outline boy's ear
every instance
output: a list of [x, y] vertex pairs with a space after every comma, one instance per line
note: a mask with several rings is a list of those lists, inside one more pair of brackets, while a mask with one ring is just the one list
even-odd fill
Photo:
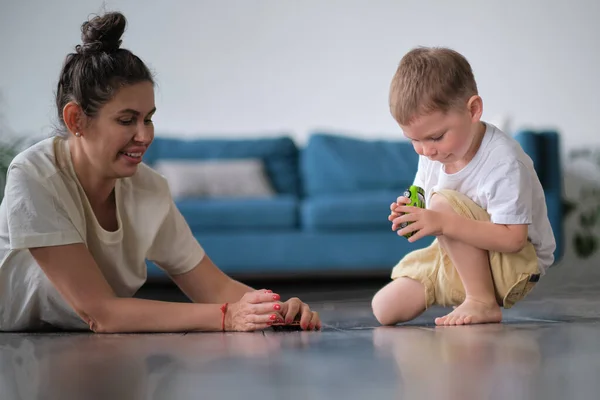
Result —
[[469, 111], [471, 118], [473, 122], [477, 122], [480, 120], [483, 113], [483, 102], [481, 96], [475, 95], [468, 100], [467, 107]]

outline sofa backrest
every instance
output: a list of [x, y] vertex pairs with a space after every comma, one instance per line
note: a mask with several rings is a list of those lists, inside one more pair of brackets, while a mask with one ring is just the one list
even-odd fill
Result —
[[300, 169], [302, 177], [303, 193], [308, 196], [341, 193], [351, 193], [361, 191], [396, 190], [400, 192], [412, 184], [418, 165], [418, 156], [415, 152], [411, 143], [404, 140], [395, 141], [389, 140], [372, 140], [360, 139], [329, 133], [315, 132], [310, 137], [300, 156]]
[[191, 160], [260, 159], [264, 162], [265, 170], [274, 188], [278, 193], [285, 194], [300, 195], [300, 185], [298, 169], [298, 148], [292, 139], [287, 136], [268, 138], [232, 139], [193, 138], [185, 139], [161, 136], [156, 136], [144, 157], [144, 162], [152, 167], [158, 160]]

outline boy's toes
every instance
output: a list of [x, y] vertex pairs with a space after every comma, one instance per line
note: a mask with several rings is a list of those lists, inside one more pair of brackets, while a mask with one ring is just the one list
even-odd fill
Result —
[[446, 316], [442, 318], [443, 323], [437, 325], [466, 325], [484, 323], [497, 323], [502, 321], [502, 314], [499, 306], [495, 303], [485, 303], [470, 299], [467, 299], [466, 301]]
[[456, 325], [456, 322], [458, 318], [458, 315], [452, 315], [448, 318], [447, 323], [447, 325], [453, 326], [451, 325]]
[[435, 321], [436, 325], [444, 326], [448, 326], [461, 325], [466, 324], [466, 316], [463, 314], [455, 310], [442, 317], [436, 318]]

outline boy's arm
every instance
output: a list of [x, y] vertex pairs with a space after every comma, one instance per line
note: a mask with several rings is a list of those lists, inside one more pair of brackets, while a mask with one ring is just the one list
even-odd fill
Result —
[[518, 252], [527, 244], [528, 236], [528, 226], [531, 222], [532, 214], [532, 180], [531, 173], [523, 163], [514, 159], [494, 166], [482, 181], [479, 191], [487, 200], [486, 210], [491, 215], [491, 222], [474, 220], [455, 214], [449, 215], [443, 222], [443, 232], [450, 238], [462, 241], [478, 248], [502, 252]]
[[528, 235], [528, 225], [524, 224], [496, 224], [491, 222], [474, 220], [455, 214], [444, 214], [445, 220], [443, 224], [443, 235], [449, 238], [464, 242], [481, 249], [506, 253], [512, 253], [521, 251], [527, 243]]

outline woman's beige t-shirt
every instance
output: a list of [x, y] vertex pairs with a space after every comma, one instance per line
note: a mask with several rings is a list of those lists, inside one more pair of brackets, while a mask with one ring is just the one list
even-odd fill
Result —
[[115, 190], [119, 230], [112, 232], [104, 230], [98, 223], [85, 194], [74, 173], [67, 141], [58, 137], [43, 140], [16, 156], [9, 168], [4, 198], [0, 207], [0, 331], [9, 331], [34, 329], [48, 325], [68, 329], [88, 329], [87, 325], [62, 298], [31, 255], [28, 248], [85, 243], [110, 286], [119, 297], [132, 297], [145, 281], [147, 276], [145, 260], [151, 260], [172, 275], [188, 272], [201, 261], [205, 253], [174, 203], [165, 179], [142, 162], [134, 176], [117, 180]]

